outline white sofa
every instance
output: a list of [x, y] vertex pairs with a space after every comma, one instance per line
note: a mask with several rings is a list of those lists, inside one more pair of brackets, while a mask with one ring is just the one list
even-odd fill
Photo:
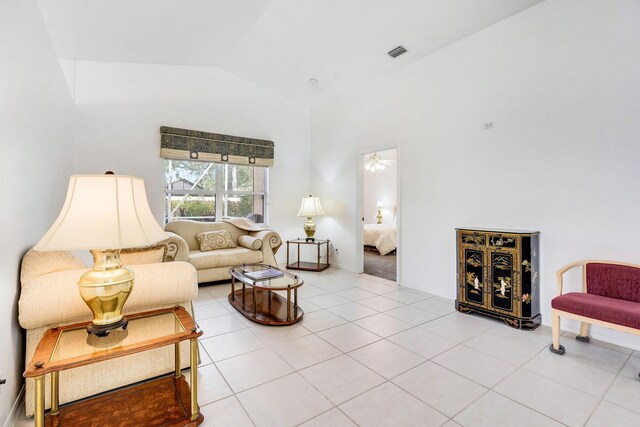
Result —
[[[30, 361], [37, 346], [45, 331], [55, 325], [62, 325], [92, 320], [91, 312], [80, 297], [77, 287], [78, 278], [89, 268], [80, 257], [70, 252], [40, 252], [31, 250], [23, 257], [21, 275], [21, 292], [19, 302], [19, 323], [26, 331], [26, 344], [25, 365]], [[66, 371], [60, 372], [60, 404], [65, 403], [174, 371], [174, 350], [172, 346], [143, 352]], [[198, 291], [196, 270], [190, 263], [177, 261], [130, 266], [135, 274], [134, 288], [124, 308], [124, 314], [180, 305], [193, 314], [191, 301], [196, 298]], [[29, 378], [26, 382], [26, 416], [34, 414], [34, 381]], [[182, 343], [182, 365], [187, 368], [189, 359], [189, 344]], [[50, 407], [50, 380], [46, 378], [46, 408]]]
[[[257, 231], [244, 230], [228, 222], [202, 222], [187, 220], [176, 220], [168, 223], [165, 227], [166, 232], [174, 233], [174, 237], [178, 237], [184, 240], [184, 243], [180, 243], [176, 256], [180, 259], [184, 259], [184, 247], [187, 251], [186, 258], [196, 269], [199, 283], [230, 279], [229, 268], [235, 265], [261, 263], [276, 266], [275, 254], [282, 244], [282, 240], [277, 232], [268, 229]], [[199, 233], [205, 231], [216, 231], [219, 230], [227, 230], [238, 247], [201, 252], [196, 236]], [[238, 240], [239, 236], [249, 236], [262, 241], [259, 249], [250, 249], [239, 244]]]

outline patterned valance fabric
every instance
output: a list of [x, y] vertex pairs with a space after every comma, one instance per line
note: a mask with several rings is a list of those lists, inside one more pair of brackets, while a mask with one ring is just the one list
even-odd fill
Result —
[[264, 140], [219, 134], [168, 127], [162, 126], [160, 130], [161, 134], [161, 158], [177, 160], [196, 160], [258, 166], [273, 166], [274, 156], [274, 145], [273, 141]]

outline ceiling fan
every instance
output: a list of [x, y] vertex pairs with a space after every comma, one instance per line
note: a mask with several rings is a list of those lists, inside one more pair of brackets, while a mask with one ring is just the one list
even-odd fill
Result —
[[366, 161], [364, 166], [366, 170], [374, 173], [374, 174], [378, 171], [384, 170], [387, 165], [395, 164], [395, 160], [386, 160], [384, 159], [376, 153], [370, 155]]

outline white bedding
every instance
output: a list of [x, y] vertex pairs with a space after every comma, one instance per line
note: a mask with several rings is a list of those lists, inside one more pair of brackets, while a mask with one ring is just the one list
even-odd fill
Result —
[[397, 237], [396, 226], [393, 224], [364, 224], [364, 245], [370, 246], [374, 246], [377, 248], [381, 255], [385, 255], [390, 252], [396, 249], [397, 241]]

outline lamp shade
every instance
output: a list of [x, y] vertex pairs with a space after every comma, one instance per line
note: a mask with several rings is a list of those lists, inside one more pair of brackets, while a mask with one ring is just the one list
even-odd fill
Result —
[[297, 216], [302, 217], [310, 217], [321, 216], [325, 215], [320, 203], [319, 197], [315, 197], [311, 196], [303, 197], [300, 209]]
[[112, 175], [71, 175], [65, 202], [57, 219], [41, 240], [33, 248], [40, 251], [65, 250], [109, 250], [148, 245], [167, 239], [165, 233], [152, 214], [147, 200], [144, 181], [136, 176]]
[[377, 208], [382, 208], [382, 202], [380, 201], [378, 201], [376, 205]]

